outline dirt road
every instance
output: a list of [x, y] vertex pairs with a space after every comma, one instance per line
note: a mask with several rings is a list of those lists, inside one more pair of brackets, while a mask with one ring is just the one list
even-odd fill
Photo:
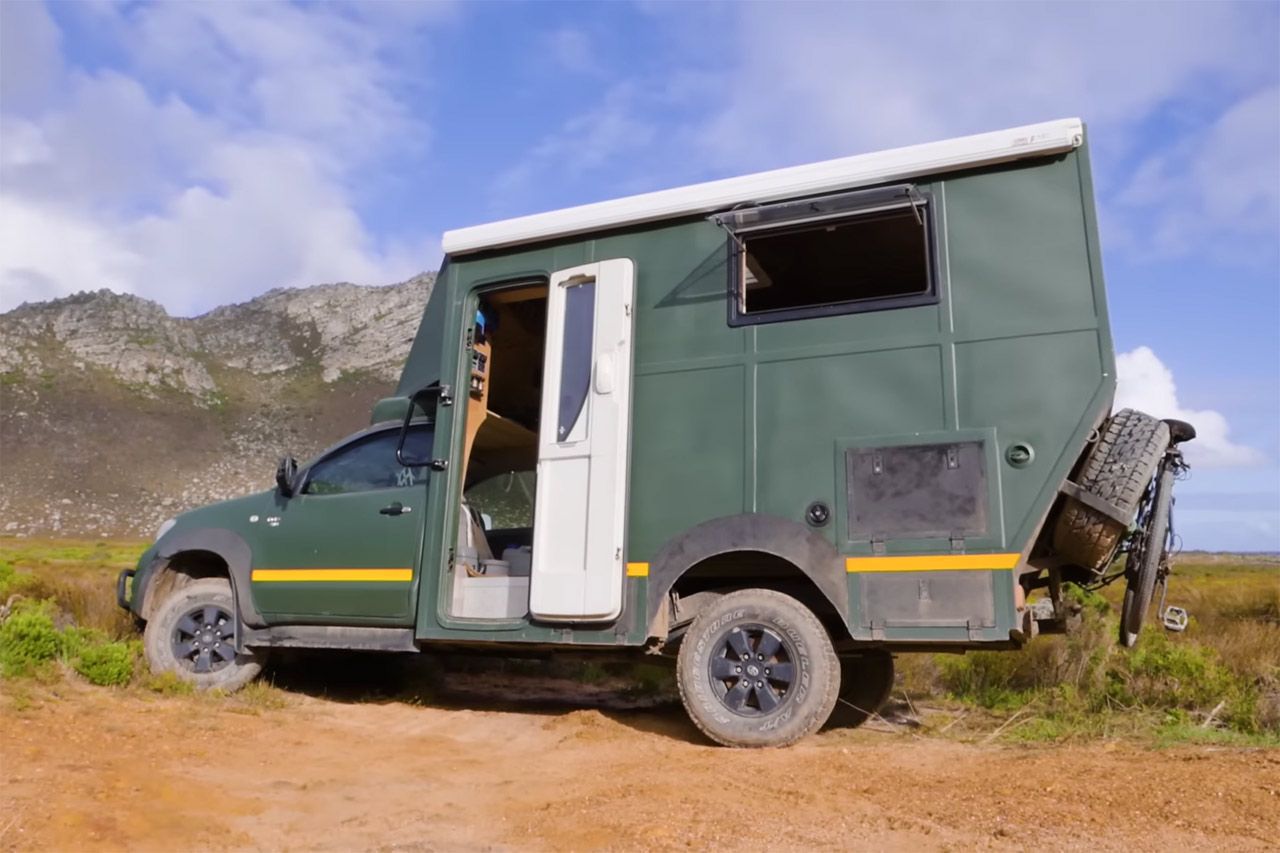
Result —
[[66, 683], [41, 691], [34, 701], [0, 700], [0, 849], [32, 850], [442, 850], [823, 849], [910, 850], [1055, 848], [1101, 850], [1266, 849], [1280, 838], [1280, 751], [1182, 748], [1160, 751], [1110, 743], [1076, 747], [977, 746], [883, 730], [830, 731], [784, 751], [732, 751], [706, 746], [676, 708], [603, 712], [561, 703], [524, 711], [476, 710], [493, 705], [456, 697], [425, 706], [402, 702], [347, 702], [289, 693], [285, 707], [256, 707], [225, 699], [112, 691]]

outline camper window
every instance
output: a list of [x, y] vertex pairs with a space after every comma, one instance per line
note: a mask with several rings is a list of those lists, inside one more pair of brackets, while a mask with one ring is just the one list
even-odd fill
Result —
[[734, 239], [731, 323], [737, 325], [928, 304], [937, 301], [932, 269], [927, 205], [917, 201], [886, 209], [882, 207], [872, 211], [739, 233]]
[[565, 291], [564, 326], [564, 346], [561, 364], [561, 391], [558, 411], [557, 440], [563, 442], [584, 439], [583, 429], [575, 429], [580, 423], [585, 429], [585, 424], [580, 417], [586, 401], [591, 380], [595, 301], [595, 281], [589, 280], [568, 286]]

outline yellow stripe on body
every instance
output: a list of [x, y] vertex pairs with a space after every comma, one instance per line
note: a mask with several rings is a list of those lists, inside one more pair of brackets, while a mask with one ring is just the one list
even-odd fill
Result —
[[928, 555], [881, 557], [847, 557], [846, 563], [847, 572], [904, 572], [1005, 570], [1015, 568], [1020, 558], [1019, 553], [1002, 553], [1000, 554]]
[[254, 569], [250, 578], [255, 582], [410, 582], [414, 579], [412, 568], [327, 568], [325, 569]]
[[628, 577], [647, 577], [649, 573], [649, 563], [645, 562], [628, 562], [626, 565], [626, 573]]

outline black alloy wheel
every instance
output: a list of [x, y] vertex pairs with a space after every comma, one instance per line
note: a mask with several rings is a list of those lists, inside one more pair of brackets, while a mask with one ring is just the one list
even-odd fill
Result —
[[682, 701], [693, 723], [713, 742], [732, 747], [783, 747], [817, 731], [829, 719], [839, 691], [840, 667], [828, 629], [809, 607], [790, 595], [770, 589], [748, 588], [726, 593], [705, 603], [683, 634], [677, 656], [677, 683]]
[[183, 667], [200, 674], [216, 672], [231, 664], [236, 658], [234, 634], [235, 626], [232, 615], [217, 605], [204, 605], [190, 610], [177, 621], [171, 634], [171, 644], [173, 656]]
[[774, 631], [764, 625], [749, 624], [731, 627], [719, 641], [717, 652], [709, 659], [708, 670], [713, 692], [730, 711], [748, 717], [772, 713], [789, 698], [796, 675], [795, 655], [785, 640]]

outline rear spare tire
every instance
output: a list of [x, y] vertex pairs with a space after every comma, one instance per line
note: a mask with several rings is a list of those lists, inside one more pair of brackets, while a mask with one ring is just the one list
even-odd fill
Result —
[[147, 660], [153, 673], [170, 672], [201, 689], [237, 690], [257, 676], [262, 669], [261, 654], [235, 652], [235, 609], [230, 582], [224, 578], [202, 578], [194, 581], [176, 590], [162, 602], [147, 624], [144, 634], [144, 647]]
[[775, 747], [788, 745], [818, 730], [831, 714], [839, 690], [840, 666], [829, 636], [817, 617], [796, 599], [773, 590], [751, 589], [729, 593], [702, 610], [692, 623], [681, 644], [677, 665], [677, 681], [682, 701], [694, 724], [712, 740], [728, 747]]
[[1080, 487], [1108, 502], [1128, 516], [1128, 523], [1122, 523], [1082, 504], [1067, 497], [1054, 527], [1053, 544], [1056, 552], [1070, 562], [1098, 572], [1106, 567], [1137, 512], [1142, 497], [1169, 442], [1169, 426], [1163, 422], [1137, 410], [1125, 409], [1112, 416], [1105, 425], [1098, 440], [1089, 451], [1077, 478]]

